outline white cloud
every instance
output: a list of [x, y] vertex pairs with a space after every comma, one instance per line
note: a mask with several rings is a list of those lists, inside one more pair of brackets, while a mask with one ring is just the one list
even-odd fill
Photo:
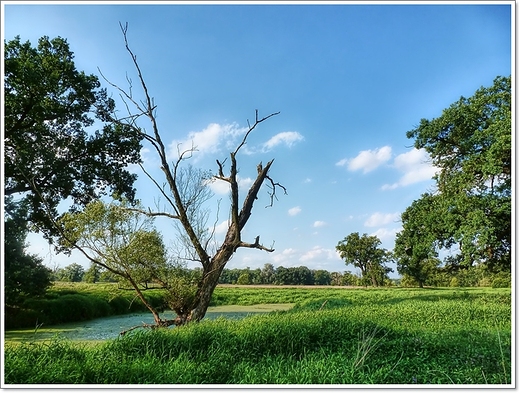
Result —
[[389, 213], [385, 214], [383, 213], [377, 212], [373, 214], [365, 221], [364, 225], [367, 227], [376, 227], [386, 225], [386, 224], [394, 222], [399, 221], [400, 217], [400, 213]]
[[318, 228], [318, 227], [322, 227], [326, 225], [326, 222], [322, 221], [315, 221], [313, 225], [313, 227]]
[[394, 160], [393, 167], [404, 173], [398, 181], [398, 182], [391, 184], [386, 184], [382, 186], [382, 190], [389, 190], [423, 181], [429, 180], [436, 174], [439, 169], [431, 164], [430, 158], [427, 152], [423, 149], [416, 149], [414, 148], [408, 152], [398, 155]]
[[314, 248], [304, 253], [299, 259], [300, 262], [318, 262], [322, 260], [328, 260], [341, 259], [336, 251], [336, 250], [324, 248], [319, 246], [315, 246]]
[[287, 263], [297, 252], [296, 250], [292, 248], [287, 248], [289, 249], [284, 249], [282, 252], [274, 254], [273, 259], [274, 263], [279, 264]]
[[363, 170], [363, 173], [367, 173], [374, 170], [378, 167], [391, 159], [392, 150], [390, 146], [384, 146], [374, 150], [366, 150], [362, 151], [355, 157], [351, 159], [342, 159], [335, 164], [338, 166], [343, 166], [347, 165], [348, 170], [352, 171]]
[[[213, 192], [218, 195], [227, 195], [230, 191], [230, 184], [225, 181], [217, 179], [213, 179], [207, 183], [208, 185]], [[249, 178], [250, 177], [245, 178], [241, 178], [241, 177], [237, 175], [237, 179], [240, 190], [247, 190], [253, 184], [253, 179]]]
[[215, 227], [215, 234], [222, 234], [226, 233], [229, 227], [230, 221], [231, 220], [226, 220], [222, 222]]
[[395, 239], [395, 234], [401, 230], [401, 228], [394, 228], [390, 229], [386, 228], [381, 228], [376, 231], [370, 234], [369, 236], [375, 236], [379, 238], [382, 242], [387, 241], [389, 241]]
[[305, 138], [301, 134], [297, 132], [292, 131], [290, 132], [282, 132], [277, 134], [264, 143], [263, 146], [264, 151], [268, 151], [277, 146], [281, 144], [285, 144], [286, 146], [290, 147], [297, 142], [301, 141]]
[[290, 216], [294, 216], [300, 213], [303, 210], [298, 206], [291, 208], [288, 211], [288, 213]]
[[235, 123], [222, 125], [215, 123], [211, 123], [204, 129], [200, 131], [190, 132], [184, 140], [175, 140], [170, 143], [168, 153], [168, 159], [177, 159], [182, 152], [195, 148], [194, 158], [199, 158], [208, 153], [217, 153], [223, 146], [229, 149], [233, 147], [237, 138], [245, 133], [247, 129], [239, 126]]

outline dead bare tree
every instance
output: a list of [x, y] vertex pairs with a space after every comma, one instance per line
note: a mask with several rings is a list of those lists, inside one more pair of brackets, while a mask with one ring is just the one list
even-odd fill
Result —
[[[197, 189], [198, 185], [186, 184], [186, 178], [182, 178], [183, 174], [181, 164], [190, 158], [196, 150], [195, 146], [179, 153], [179, 157], [170, 164], [168, 160], [166, 149], [159, 131], [156, 119], [156, 106], [153, 99], [150, 95], [135, 54], [129, 47], [127, 33], [128, 25], [120, 25], [126, 49], [130, 56], [137, 73], [139, 82], [144, 95], [144, 100], [136, 100], [133, 96], [131, 82], [127, 91], [112, 83], [102, 74], [103, 78], [120, 93], [128, 111], [128, 116], [111, 120], [131, 127], [148, 141], [159, 157], [162, 171], [166, 182], [162, 187], [141, 164], [143, 171], [155, 185], [173, 212], [142, 210], [143, 214], [168, 217], [177, 221], [192, 246], [197, 260], [202, 264], [202, 276], [197, 284], [195, 296], [186, 303], [176, 308], [177, 317], [173, 324], [178, 325], [201, 320], [205, 315], [213, 293], [225, 265], [239, 248], [251, 248], [271, 252], [275, 250], [261, 245], [259, 236], [252, 242], [243, 241], [241, 234], [252, 213], [253, 206], [262, 185], [266, 184], [269, 188], [270, 206], [272, 206], [278, 189], [286, 193], [284, 187], [268, 175], [274, 160], [269, 161], [265, 166], [260, 163], [257, 167], [257, 175], [241, 204], [239, 200], [239, 189], [237, 175], [237, 155], [246, 142], [250, 134], [259, 125], [279, 112], [260, 118], [256, 110], [254, 124], [248, 123], [248, 129], [239, 145], [230, 154], [229, 170], [226, 174], [225, 161], [217, 160], [218, 174], [214, 175], [214, 180], [229, 183], [231, 201], [229, 226], [223, 242], [212, 252], [208, 252], [208, 240], [202, 237], [200, 229], [193, 220], [194, 209], [200, 208], [200, 200], [205, 194]], [[147, 118], [152, 129], [148, 132], [137, 124], [138, 119]]]

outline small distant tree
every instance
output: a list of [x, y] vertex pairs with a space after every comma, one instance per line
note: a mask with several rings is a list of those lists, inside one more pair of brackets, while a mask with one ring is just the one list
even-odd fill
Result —
[[369, 236], [365, 233], [360, 238], [359, 233], [355, 232], [347, 236], [344, 240], [340, 241], [336, 247], [342, 257], [345, 261], [347, 265], [351, 264], [360, 269], [362, 274], [362, 280], [371, 282], [372, 286], [378, 286], [383, 284], [383, 278], [392, 270], [383, 265], [390, 260], [391, 254], [385, 249], [380, 247], [381, 241], [375, 236]]
[[275, 270], [274, 265], [270, 264], [271, 263], [266, 263], [262, 269], [260, 274], [261, 278], [263, 284], [273, 284], [275, 280]]
[[331, 275], [328, 271], [319, 269], [321, 270], [317, 270], [313, 271], [314, 279], [314, 284], [317, 285], [330, 285], [331, 283]]
[[86, 270], [84, 276], [83, 275], [83, 280], [88, 283], [95, 283], [100, 281], [101, 271], [101, 267], [95, 263], [91, 263], [89, 269]]
[[350, 286], [356, 286], [361, 285], [360, 277], [350, 271], [345, 271], [341, 278], [341, 284], [339, 285]]
[[343, 285], [342, 282], [343, 275], [339, 272], [333, 272], [330, 274], [331, 280], [331, 285], [335, 286], [339, 286]]
[[251, 280], [250, 273], [248, 272], [244, 272], [238, 277], [237, 284], [242, 285], [247, 285], [251, 284]]
[[60, 269], [56, 273], [56, 281], [73, 282], [82, 282], [85, 272], [84, 267], [76, 263], [72, 263]]

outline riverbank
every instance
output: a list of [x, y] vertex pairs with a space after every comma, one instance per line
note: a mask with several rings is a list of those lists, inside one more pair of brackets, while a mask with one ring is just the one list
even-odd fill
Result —
[[[48, 326], [72, 322], [77, 322], [91, 320], [97, 318], [147, 311], [146, 307], [137, 299], [133, 290], [120, 289], [116, 283], [98, 283], [94, 284], [80, 283], [69, 283], [55, 282], [43, 297], [26, 300], [19, 308], [5, 307], [5, 329], [34, 328], [41, 326]], [[148, 290], [143, 293], [152, 306], [159, 310], [165, 310], [164, 292], [160, 290]]]
[[[5, 332], [4, 337], [6, 345], [28, 342], [36, 343], [51, 342], [57, 338], [91, 344], [118, 338], [121, 332], [144, 323], [153, 324], [153, 315], [148, 312], [141, 312], [100, 318], [87, 321], [75, 322], [50, 326], [42, 326], [38, 328], [9, 330]], [[227, 305], [223, 306], [209, 307], [205, 319], [212, 320], [220, 318], [235, 320], [258, 314], [276, 311], [286, 311], [291, 309], [295, 304], [260, 304], [248, 306]], [[161, 315], [166, 318], [174, 318], [173, 312], [167, 311]]]

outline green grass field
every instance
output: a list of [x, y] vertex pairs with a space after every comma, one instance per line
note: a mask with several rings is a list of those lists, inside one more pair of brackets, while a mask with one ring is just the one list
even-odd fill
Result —
[[484, 288], [452, 289], [354, 289], [332, 288], [301, 289], [287, 288], [217, 288], [212, 305], [238, 304], [295, 303], [294, 309], [258, 315], [239, 320], [207, 320], [181, 328], [153, 331], [138, 331], [118, 339], [96, 344], [78, 343], [57, 339], [50, 343], [5, 344], [5, 383], [12, 384], [314, 384], [473, 384], [511, 384], [511, 290]]

